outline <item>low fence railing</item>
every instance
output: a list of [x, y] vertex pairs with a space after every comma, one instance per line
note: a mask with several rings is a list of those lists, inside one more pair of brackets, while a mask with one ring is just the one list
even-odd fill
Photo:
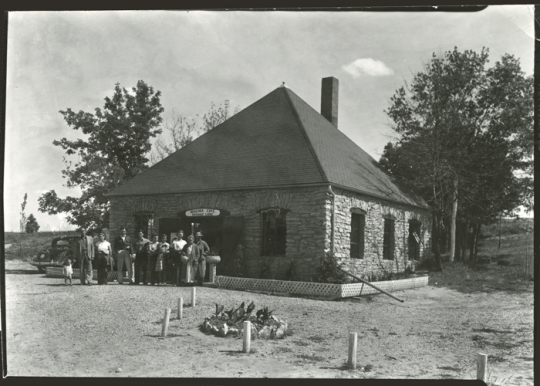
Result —
[[[363, 283], [334, 284], [328, 283], [305, 282], [276, 280], [217, 276], [215, 281], [216, 287], [220, 288], [247, 291], [257, 291], [283, 294], [313, 296], [332, 298], [343, 298], [380, 293], [377, 290]], [[405, 279], [376, 282], [377, 287], [389, 292], [424, 287], [428, 285], [428, 276], [422, 276]]]

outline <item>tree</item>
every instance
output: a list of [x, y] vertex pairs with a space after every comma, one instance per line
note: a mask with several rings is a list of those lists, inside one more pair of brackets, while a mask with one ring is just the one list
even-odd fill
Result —
[[151, 139], [161, 133], [161, 129], [158, 128], [162, 121], [161, 114], [164, 110], [160, 102], [161, 93], [141, 80], [129, 91], [116, 84], [113, 98], [105, 97], [104, 109], [96, 108], [94, 115], [80, 110], [77, 114], [69, 108], [64, 111], [60, 111], [69, 127], [81, 131], [88, 136], [86, 140], [79, 139], [71, 141], [64, 138], [52, 142], [66, 151], [67, 156], [78, 155], [78, 160], [75, 164], [64, 157], [66, 168], [62, 173], [68, 188], [79, 187], [82, 191], [81, 197], [73, 197], [59, 198], [53, 189], [39, 197], [39, 211], [50, 214], [67, 213], [67, 219], [69, 223], [85, 227], [92, 223], [99, 227], [108, 227], [109, 203], [105, 194], [116, 188], [123, 182], [133, 177], [147, 168], [147, 155], [151, 149]]
[[164, 128], [169, 135], [168, 139], [162, 136], [161, 136], [156, 140], [154, 148], [156, 153], [151, 155], [151, 163], [153, 164], [165, 158], [193, 141], [194, 137], [197, 136], [199, 130], [197, 129], [195, 120], [186, 118], [182, 115], [177, 115], [173, 109], [172, 119], [164, 121]]
[[34, 214], [30, 214], [27, 221], [26, 226], [26, 233], [37, 233], [40, 227], [36, 219], [33, 215]]
[[240, 107], [238, 106], [235, 107], [231, 113], [230, 108], [230, 100], [225, 100], [223, 104], [217, 107], [213, 101], [211, 104], [210, 110], [205, 114], [202, 117], [203, 126], [202, 127], [203, 132], [207, 132], [211, 130], [231, 117], [236, 114], [240, 111]]
[[438, 57], [435, 53], [422, 72], [415, 75], [411, 84], [399, 89], [391, 99], [391, 106], [386, 112], [391, 121], [391, 127], [399, 134], [396, 142], [387, 144], [381, 159], [381, 164], [428, 202], [432, 209], [433, 226], [432, 245], [436, 260], [440, 263], [440, 242], [442, 233], [448, 229], [453, 205], [457, 201], [456, 218], [461, 217], [475, 224], [478, 236], [480, 224], [489, 222], [503, 211], [510, 212], [530, 197], [530, 173], [532, 165], [533, 80], [521, 71], [519, 60], [510, 55], [505, 55], [492, 68], [487, 68], [489, 52], [485, 47], [479, 54], [473, 51], [459, 52], [456, 48]]
[[21, 204], [20, 221], [20, 232], [22, 233], [26, 232], [25, 231], [27, 220], [25, 213], [25, 209], [27, 202], [27, 194], [26, 192], [24, 196], [23, 203]]
[[169, 136], [160, 136], [156, 141], [154, 147], [155, 152], [151, 154], [151, 164], [154, 164], [170, 155], [190, 143], [200, 135], [205, 133], [222, 123], [240, 111], [240, 107], [236, 106], [231, 112], [230, 101], [226, 99], [222, 104], [216, 107], [214, 102], [211, 103], [210, 110], [201, 117], [198, 113], [197, 117], [200, 122], [192, 118], [187, 118], [181, 114], [178, 114], [173, 111], [171, 119], [165, 121], [163, 127]]

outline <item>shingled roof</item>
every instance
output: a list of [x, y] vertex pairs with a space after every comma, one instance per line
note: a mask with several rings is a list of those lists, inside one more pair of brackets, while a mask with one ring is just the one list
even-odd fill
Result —
[[378, 163], [331, 123], [287, 87], [279, 87], [212, 130], [202, 135], [186, 146], [125, 183], [109, 194], [109, 196], [140, 195], [256, 188], [270, 188], [284, 186], [303, 186], [329, 184], [391, 201], [415, 206], [426, 207], [425, 202], [399, 187], [394, 180], [379, 167]]

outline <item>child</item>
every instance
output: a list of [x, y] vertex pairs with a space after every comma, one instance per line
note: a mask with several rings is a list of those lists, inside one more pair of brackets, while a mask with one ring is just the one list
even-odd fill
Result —
[[65, 284], [67, 287], [67, 282], [69, 278], [69, 284], [71, 287], [72, 283], [72, 276], [73, 272], [72, 263], [71, 259], [67, 259], [63, 264], [63, 272], [65, 280]]
[[160, 250], [159, 254], [157, 258], [155, 269], [157, 278], [158, 278], [158, 285], [163, 284], [165, 284], [164, 273], [164, 265], [165, 255], [168, 250], [168, 245], [162, 245], [164, 244], [160, 245]]

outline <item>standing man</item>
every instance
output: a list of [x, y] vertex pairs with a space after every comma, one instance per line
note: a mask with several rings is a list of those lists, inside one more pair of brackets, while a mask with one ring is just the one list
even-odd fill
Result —
[[127, 230], [123, 227], [120, 229], [121, 233], [115, 240], [114, 245], [114, 249], [117, 261], [118, 284], [123, 284], [123, 265], [126, 264], [129, 279], [130, 283], [133, 283], [132, 268], [132, 258], [131, 254], [132, 248], [132, 242], [129, 236], [127, 236]]
[[147, 282], [147, 276], [148, 254], [148, 248], [150, 241], [144, 237], [142, 229], [138, 234], [138, 238], [134, 245], [134, 251], [136, 255], [135, 260], [135, 280], [134, 284], [136, 285], [140, 284], [141, 279], [146, 286]]
[[88, 284], [86, 285], [91, 285], [92, 275], [92, 261], [95, 255], [94, 247], [94, 243], [92, 237], [86, 235], [86, 228], [80, 228], [80, 232], [81, 236], [74, 244], [74, 248], [73, 255], [76, 260], [78, 260], [80, 269], [80, 279], [81, 285]]
[[196, 243], [200, 250], [201, 256], [199, 260], [198, 273], [198, 281], [200, 286], [202, 286], [205, 275], [206, 269], [206, 256], [210, 249], [207, 243], [202, 239], [202, 235], [203, 236], [201, 232], [197, 232], [195, 236], [196, 236]]
[[187, 243], [183, 238], [184, 234], [182, 230], [178, 230], [178, 237], [173, 243], [173, 257], [174, 273], [175, 273], [174, 277], [174, 281], [177, 287], [181, 285], [181, 281], [185, 281], [185, 272], [184, 266], [186, 265], [182, 263], [181, 258], [181, 254], [182, 250]]

